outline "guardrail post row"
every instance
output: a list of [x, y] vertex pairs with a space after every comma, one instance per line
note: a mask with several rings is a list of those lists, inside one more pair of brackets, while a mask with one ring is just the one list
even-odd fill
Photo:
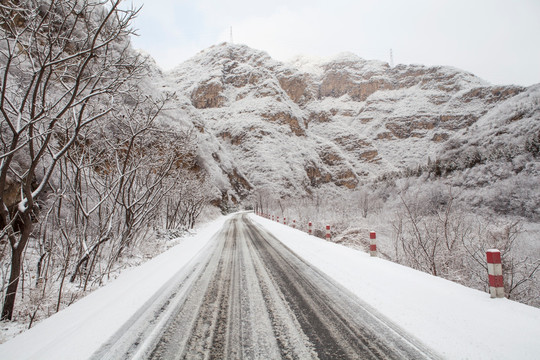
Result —
[[311, 235], [312, 235], [312, 222], [309, 222], [308, 225], [308, 234]]
[[376, 235], [376, 232], [374, 231], [370, 231], [370, 256], [375, 257], [379, 254], [377, 254]]
[[489, 285], [491, 298], [505, 298], [503, 277], [500, 251], [497, 249], [490, 249], [486, 251], [487, 259], [489, 281]]
[[330, 241], [329, 240], [331, 239], [330, 230], [330, 225], [326, 225], [326, 240]]

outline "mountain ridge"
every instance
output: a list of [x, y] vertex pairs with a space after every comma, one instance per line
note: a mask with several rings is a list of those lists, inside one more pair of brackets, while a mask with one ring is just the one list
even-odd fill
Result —
[[382, 61], [365, 60], [351, 53], [341, 54], [327, 61], [309, 63], [299, 58], [289, 64], [272, 59], [267, 53], [241, 45], [223, 43], [204, 50], [163, 75], [161, 89], [176, 93], [175, 102], [180, 117], [197, 128], [200, 146], [199, 157], [201, 165], [210, 173], [225, 199], [232, 198], [234, 202], [246, 197], [255, 189], [266, 189], [286, 197], [309, 195], [313, 189], [322, 187], [354, 189], [361, 183], [386, 173], [425, 163], [429, 157], [435, 157], [454, 134], [473, 125], [492, 108], [529, 89], [514, 85], [494, 86], [467, 72], [445, 66], [399, 65], [392, 67]]

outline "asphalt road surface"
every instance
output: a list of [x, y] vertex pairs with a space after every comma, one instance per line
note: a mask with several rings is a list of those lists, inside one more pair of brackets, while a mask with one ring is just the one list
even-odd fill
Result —
[[239, 214], [228, 221], [220, 232], [210, 241], [209, 246], [168, 284], [106, 344], [94, 355], [95, 359], [357, 359], [415, 359], [438, 358], [434, 353], [386, 319], [351, 293], [305, 262], [259, 225], [252, 222], [246, 214]]

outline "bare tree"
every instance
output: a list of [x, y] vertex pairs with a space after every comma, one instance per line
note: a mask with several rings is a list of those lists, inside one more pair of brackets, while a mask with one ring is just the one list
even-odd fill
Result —
[[22, 256], [33, 230], [33, 224], [39, 208], [38, 201], [45, 193], [58, 164], [72, 146], [81, 140], [80, 136], [82, 129], [113, 111], [115, 98], [128, 80], [140, 75], [141, 59], [132, 53], [129, 46], [130, 22], [138, 11], [119, 9], [120, 0], [107, 1], [74, 0], [54, 1], [6, 1], [0, 4], [0, 128], [1, 132], [0, 175], [0, 238], [7, 238], [11, 249], [11, 264], [9, 282], [6, 290], [1, 319], [12, 319], [21, 268]]
[[470, 229], [464, 220], [462, 212], [456, 210], [455, 197], [450, 187], [446, 192], [436, 191], [411, 194], [400, 194], [402, 209], [396, 213], [396, 218], [393, 224], [396, 238], [395, 252], [399, 261], [414, 268], [453, 280], [459, 280], [465, 271], [461, 260], [463, 254], [462, 245], [463, 240], [469, 235]]

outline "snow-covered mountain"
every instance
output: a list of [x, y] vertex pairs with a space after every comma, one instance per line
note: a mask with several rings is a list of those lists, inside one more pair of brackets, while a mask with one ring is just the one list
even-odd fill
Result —
[[[255, 189], [266, 190], [286, 196], [309, 194], [316, 186], [351, 189], [382, 174], [426, 163], [429, 157], [438, 157], [455, 135], [462, 139], [470, 135], [481, 146], [483, 139], [477, 137], [493, 125], [498, 113], [507, 112], [521, 124], [512, 128], [530, 128], [529, 123], [538, 123], [538, 89], [515, 86], [493, 86], [472, 74], [450, 67], [428, 67], [420, 65], [400, 65], [392, 67], [382, 61], [368, 61], [348, 52], [327, 60], [299, 57], [288, 63], [277, 62], [264, 52], [237, 44], [220, 44], [207, 49], [162, 76], [162, 90], [176, 93], [171, 116], [194, 126], [199, 134], [199, 164], [207, 169], [224, 196], [241, 199]], [[518, 117], [524, 108], [536, 115]], [[521, 108], [513, 105], [519, 93]]]

